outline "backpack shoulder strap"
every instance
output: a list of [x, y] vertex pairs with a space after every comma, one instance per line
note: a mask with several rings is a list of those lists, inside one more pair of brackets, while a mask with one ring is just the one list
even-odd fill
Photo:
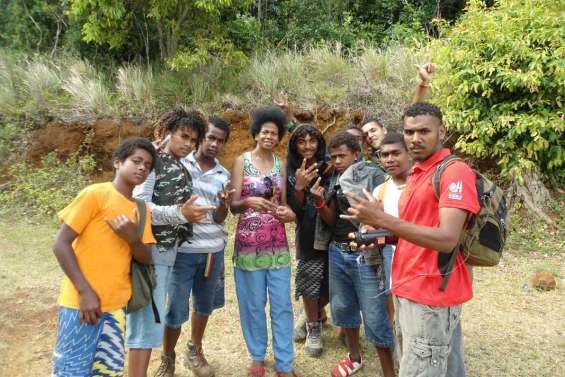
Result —
[[[143, 265], [140, 269], [141, 272], [144, 277], [144, 279], [150, 283], [151, 291], [151, 301], [152, 309], [156, 323], [161, 323], [159, 313], [156, 305], [154, 299], [153, 292], [154, 284], [151, 277], [148, 269], [153, 268], [150, 266]], [[139, 222], [137, 228], [137, 233], [141, 240], [143, 235], [146, 221], [147, 211], [146, 205], [145, 201], [137, 198], [134, 198], [136, 202], [139, 213]]]
[[137, 233], [140, 239], [142, 239], [144, 231], [146, 220], [146, 218], [147, 214], [145, 201], [137, 198], [135, 198], [135, 199], [137, 205], [139, 216], [139, 222], [137, 228]]
[[440, 195], [440, 186], [441, 176], [444, 170], [452, 163], [456, 161], [461, 160], [460, 158], [452, 154], [444, 158], [437, 167], [432, 177], [432, 183], [435, 195], [439, 201]]

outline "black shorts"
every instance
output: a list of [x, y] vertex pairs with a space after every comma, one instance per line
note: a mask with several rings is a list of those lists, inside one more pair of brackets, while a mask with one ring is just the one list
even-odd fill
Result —
[[322, 297], [329, 298], [329, 290], [328, 259], [325, 252], [322, 256], [306, 260], [299, 259], [298, 262], [295, 278], [295, 298], [298, 299], [302, 296], [308, 299], [318, 299]]

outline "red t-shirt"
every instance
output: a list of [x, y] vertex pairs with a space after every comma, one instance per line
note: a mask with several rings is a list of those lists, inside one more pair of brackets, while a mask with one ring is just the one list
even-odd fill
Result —
[[[445, 291], [439, 291], [442, 279], [440, 265], [446, 265], [449, 259], [449, 255], [399, 239], [392, 263], [392, 294], [426, 305], [435, 306], [454, 306], [470, 300], [473, 296], [471, 279], [462, 255], [458, 255]], [[432, 179], [437, 166], [451, 152], [445, 148], [437, 152], [425, 161], [414, 166], [399, 202], [399, 217], [407, 222], [425, 226], [440, 227], [439, 208], [460, 208], [476, 215], [480, 208], [475, 185], [476, 177], [472, 169], [462, 161], [455, 161], [444, 170], [441, 177], [439, 203], [434, 193]]]

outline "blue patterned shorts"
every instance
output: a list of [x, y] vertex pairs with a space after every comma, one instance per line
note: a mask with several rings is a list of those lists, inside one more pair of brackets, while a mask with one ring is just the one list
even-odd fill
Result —
[[106, 377], [123, 377], [124, 361], [124, 352], [125, 312], [123, 308], [110, 312], [104, 312], [96, 325], [86, 325], [80, 323], [79, 310], [69, 308], [59, 307], [58, 334], [53, 359], [53, 372], [52, 377], [88, 377], [93, 376]]

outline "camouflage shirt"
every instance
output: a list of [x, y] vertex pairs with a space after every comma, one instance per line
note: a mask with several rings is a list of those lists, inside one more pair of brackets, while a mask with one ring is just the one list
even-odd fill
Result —
[[[173, 158], [169, 154], [161, 152], [155, 164], [155, 184], [152, 198], [152, 202], [157, 205], [161, 206], [182, 205], [189, 199], [192, 193], [192, 180], [188, 172], [181, 163]], [[154, 236], [158, 242], [157, 246], [159, 251], [163, 252], [175, 245], [177, 240], [179, 245], [185, 242], [192, 236], [192, 225], [188, 223], [176, 225], [153, 225], [152, 229]]]

